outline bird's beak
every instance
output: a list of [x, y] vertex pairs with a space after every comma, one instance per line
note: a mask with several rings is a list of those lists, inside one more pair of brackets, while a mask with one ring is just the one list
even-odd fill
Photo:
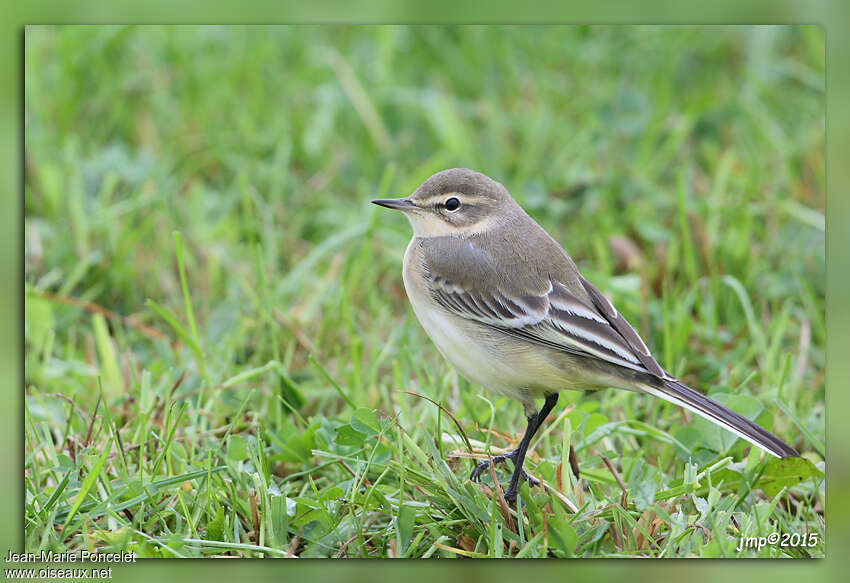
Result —
[[400, 198], [398, 199], [378, 199], [370, 201], [374, 204], [396, 210], [406, 211], [418, 208], [411, 201], [409, 198]]

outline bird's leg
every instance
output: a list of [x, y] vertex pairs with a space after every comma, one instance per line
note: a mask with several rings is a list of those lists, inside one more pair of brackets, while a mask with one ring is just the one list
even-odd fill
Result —
[[[529, 476], [523, 469], [523, 463], [531, 440], [557, 402], [559, 394], [555, 393], [547, 396], [544, 403], [539, 412], [533, 412], [527, 416], [527, 426], [525, 434], [516, 449], [509, 453], [496, 456], [491, 460], [493, 464], [509, 459], [513, 461], [515, 468], [508, 488], [504, 495], [506, 500], [511, 501], [516, 499], [519, 479], [522, 477], [534, 485], [538, 482]], [[475, 481], [489, 466], [491, 461], [487, 460], [478, 464], [469, 477]]]
[[504, 496], [507, 501], [515, 501], [517, 496], [520, 476], [527, 475], [522, 468], [528, 447], [532, 438], [556, 404], [558, 399], [558, 392], [547, 396], [543, 405], [537, 414], [528, 418], [529, 421], [526, 432], [517, 449], [517, 456], [513, 459], [515, 467], [509, 486]]

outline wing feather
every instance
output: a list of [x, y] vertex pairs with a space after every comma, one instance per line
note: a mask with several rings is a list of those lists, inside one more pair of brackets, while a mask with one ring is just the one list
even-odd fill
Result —
[[619, 313], [607, 297], [582, 276], [579, 276], [581, 282], [594, 304], [601, 312], [612, 326], [626, 341], [634, 354], [651, 373], [659, 377], [672, 379], [673, 377], [666, 373], [652, 356], [647, 346], [630, 324]]
[[519, 338], [558, 350], [605, 361], [628, 368], [666, 378], [666, 374], [650, 354], [646, 346], [634, 330], [603, 295], [574, 269], [555, 269], [547, 273], [538, 269], [529, 270], [521, 280], [516, 273], [505, 273], [498, 270], [490, 254], [471, 240], [451, 237], [423, 239], [421, 245], [423, 266], [428, 289], [435, 301], [447, 310], [461, 317], [492, 327]]
[[[647, 350], [645, 354], [636, 353], [632, 342], [613, 326], [607, 315], [584, 303], [559, 282], [552, 282], [547, 293], [538, 296], [526, 295], [518, 298], [499, 292], [489, 295], [464, 289], [457, 283], [440, 276], [434, 276], [429, 279], [431, 296], [444, 308], [460, 316], [501, 330], [511, 335], [555, 349], [599, 359], [632, 369], [657, 373], [646, 365]], [[617, 313], [618, 322], [626, 321]], [[660, 367], [651, 359], [659, 371]]]

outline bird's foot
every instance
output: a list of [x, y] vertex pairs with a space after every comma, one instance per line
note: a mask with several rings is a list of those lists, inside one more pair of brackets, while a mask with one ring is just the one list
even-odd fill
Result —
[[[518, 449], [511, 452], [495, 456], [490, 459], [480, 462], [475, 468], [470, 475], [471, 481], [477, 481], [484, 472], [489, 469], [491, 463], [494, 465], [509, 459], [516, 464], [516, 458], [518, 455]], [[519, 469], [520, 477], [529, 483], [530, 487], [539, 485], [539, 481], [528, 474], [524, 469]], [[516, 490], [513, 491], [509, 488], [505, 495], [505, 500], [512, 501], [516, 499]]]
[[470, 480], [474, 481], [478, 481], [479, 477], [487, 470], [488, 470], [491, 464], [495, 465], [505, 461], [505, 460], [510, 459], [514, 462], [516, 455], [516, 450], [505, 454], [501, 454], [480, 462], [474, 469], [470, 475]]

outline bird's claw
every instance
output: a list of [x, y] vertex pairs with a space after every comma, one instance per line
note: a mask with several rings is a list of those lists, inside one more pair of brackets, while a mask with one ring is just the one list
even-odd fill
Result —
[[[471, 481], [477, 481], [484, 472], [489, 469], [491, 463], [494, 465], [509, 459], [515, 463], [517, 454], [516, 450], [508, 453], [498, 455], [478, 463], [470, 475]], [[524, 469], [520, 469], [520, 477], [528, 482], [530, 486], [535, 486], [539, 485], [539, 481], [528, 474]], [[512, 498], [515, 499], [517, 492], [512, 492]], [[509, 492], [506, 496], [507, 500], [508, 497]]]
[[491, 463], [494, 465], [503, 462], [508, 459], [514, 461], [515, 457], [514, 452], [509, 452], [511, 453], [497, 455], [489, 459], [479, 462], [470, 475], [470, 480], [477, 481], [483, 472], [489, 469]]

